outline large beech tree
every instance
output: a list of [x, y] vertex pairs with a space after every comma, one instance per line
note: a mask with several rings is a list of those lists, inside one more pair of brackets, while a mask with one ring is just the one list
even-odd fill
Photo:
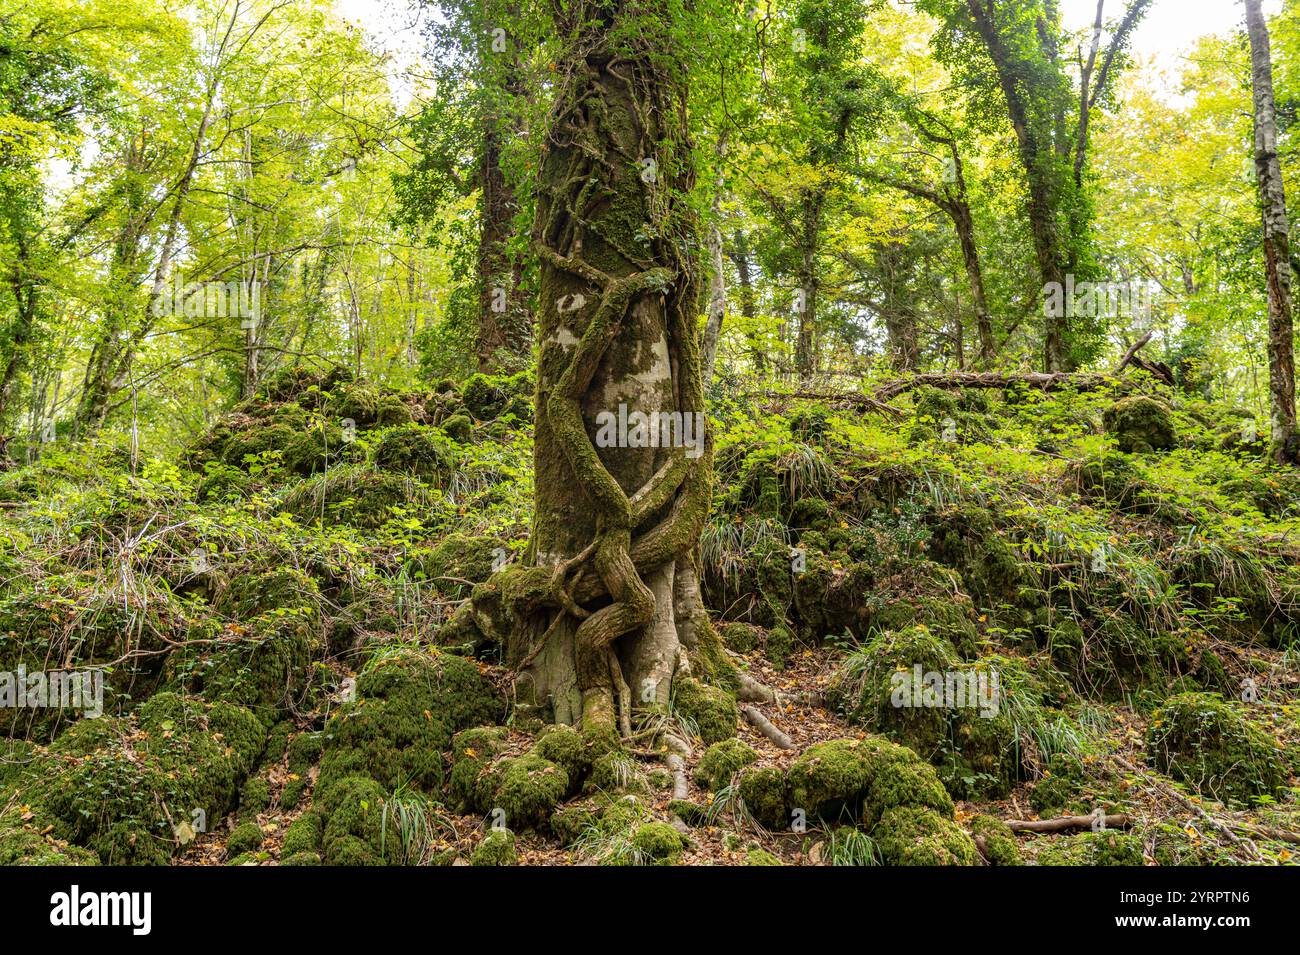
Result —
[[499, 629], [507, 663], [515, 670], [518, 700], [557, 722], [581, 722], [585, 731], [629, 733], [633, 708], [666, 706], [673, 682], [711, 633], [700, 600], [694, 552], [710, 500], [711, 445], [701, 453], [686, 447], [596, 447], [596, 417], [604, 411], [703, 413], [699, 349], [700, 268], [696, 260], [698, 226], [685, 198], [694, 184], [686, 105], [686, 70], [673, 37], [675, 15], [671, 0], [575, 0], [555, 10], [556, 27], [567, 40], [538, 179], [534, 245], [540, 264], [535, 516], [525, 565], [498, 573], [473, 603], [480, 628]]

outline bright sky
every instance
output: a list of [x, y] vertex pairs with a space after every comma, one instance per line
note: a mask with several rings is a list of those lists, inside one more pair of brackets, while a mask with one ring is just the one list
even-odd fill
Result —
[[[1176, 66], [1177, 59], [1198, 37], [1211, 33], [1224, 33], [1241, 28], [1244, 23], [1244, 8], [1241, 0], [1156, 0], [1135, 35], [1133, 49], [1142, 56], [1155, 55], [1161, 66], [1168, 69]], [[396, 62], [402, 69], [418, 59], [421, 47], [420, 27], [425, 17], [412, 12], [413, 4], [403, 0], [335, 0], [336, 7], [343, 16], [360, 24], [382, 48], [394, 53]], [[1096, 0], [1060, 0], [1066, 26], [1085, 30], [1095, 17]], [[1106, 0], [1105, 14], [1108, 19], [1118, 16], [1130, 0]], [[1277, 13], [1281, 8], [1282, 0], [1265, 0], [1265, 13]]]
[[[1179, 54], [1185, 52], [1198, 37], [1213, 33], [1221, 34], [1244, 28], [1245, 12], [1242, 0], [1156, 0], [1136, 32], [1131, 49], [1142, 56], [1155, 54], [1162, 67], [1173, 68]], [[1095, 18], [1096, 0], [1061, 0], [1062, 15], [1068, 28], [1080, 29], [1089, 27]], [[1117, 18], [1128, 5], [1128, 0], [1106, 0], [1104, 14], [1107, 20]], [[1267, 16], [1280, 12], [1283, 0], [1265, 0], [1264, 9]]]

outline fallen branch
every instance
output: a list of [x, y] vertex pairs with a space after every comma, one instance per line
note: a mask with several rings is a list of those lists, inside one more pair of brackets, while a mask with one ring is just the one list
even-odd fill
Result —
[[[1130, 817], [1124, 814], [1101, 815], [1097, 813], [1087, 815], [1063, 817], [1044, 820], [1009, 820], [1005, 823], [1014, 832], [1050, 833], [1086, 829], [1119, 829], [1128, 828], [1132, 823]], [[1096, 825], [1100, 820], [1101, 826]]]
[[796, 399], [822, 401], [835, 404], [847, 404], [869, 409], [899, 418], [907, 417], [905, 412], [869, 395], [855, 392], [775, 391], [748, 392], [746, 398], [761, 397], [771, 400]]
[[1113, 377], [1101, 374], [1024, 372], [1020, 373], [961, 372], [957, 373], [925, 373], [887, 383], [876, 389], [875, 396], [878, 401], [884, 402], [916, 388], [925, 386], [949, 390], [971, 388], [1004, 389], [1024, 386], [1049, 391], [1071, 388], [1081, 391], [1093, 390], [1118, 384]]
[[1134, 359], [1138, 351], [1146, 345], [1153, 338], [1154, 331], [1149, 331], [1130, 346], [1121, 360], [1112, 373], [1113, 376], [1118, 377], [1123, 371]]
[[793, 741], [753, 706], [741, 705], [740, 710], [747, 721], [759, 732], [779, 748], [786, 750], [792, 750], [797, 748]]
[[1116, 377], [1130, 364], [1149, 373], [1171, 387], [1175, 385], [1174, 374], [1168, 366], [1160, 362], [1151, 362], [1137, 356], [1137, 352], [1147, 344], [1152, 338], [1154, 331], [1149, 331], [1129, 347], [1120, 363], [1111, 374]]
[[1231, 823], [1232, 827], [1240, 830], [1251, 836], [1272, 841], [1279, 841], [1294, 844], [1300, 844], [1300, 833], [1277, 829], [1272, 827], [1259, 826], [1246, 823]]
[[1256, 861], [1262, 861], [1262, 855], [1254, 844], [1236, 834], [1230, 825], [1216, 818], [1201, 806], [1193, 802], [1171, 785], [1165, 783], [1155, 776], [1144, 773], [1120, 755], [1112, 755], [1111, 760], [1135, 776], [1144, 777], [1155, 788], [1199, 817]]

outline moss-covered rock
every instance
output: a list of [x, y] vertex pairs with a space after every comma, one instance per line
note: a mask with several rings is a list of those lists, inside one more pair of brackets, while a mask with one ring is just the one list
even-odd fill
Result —
[[872, 781], [878, 764], [876, 760], [878, 749], [876, 741], [834, 740], [814, 745], [805, 750], [788, 770], [789, 803], [795, 810], [801, 810], [809, 817], [818, 817], [831, 821], [856, 819], [867, 790]]
[[890, 865], [946, 866], [951, 865], [979, 865], [979, 854], [972, 839], [953, 822], [930, 808], [905, 805], [887, 809], [871, 833], [883, 860]]
[[1006, 823], [996, 817], [988, 815], [978, 815], [971, 820], [970, 827], [973, 839], [981, 853], [991, 866], [1017, 866], [1023, 864], [1023, 859], [1017, 839]]
[[228, 836], [226, 845], [228, 857], [232, 858], [259, 849], [264, 839], [264, 834], [260, 826], [255, 822], [251, 821], [239, 824]]
[[473, 423], [469, 416], [462, 414], [450, 415], [440, 426], [448, 438], [460, 444], [467, 444], [471, 442], [473, 437]]
[[760, 635], [756, 628], [746, 623], [734, 622], [721, 628], [720, 635], [723, 644], [727, 649], [737, 653], [748, 653], [755, 649], [760, 643]]
[[251, 821], [255, 819], [256, 815], [265, 811], [270, 806], [270, 785], [266, 778], [259, 776], [251, 779], [245, 784], [241, 792], [239, 802], [239, 810], [241, 821]]
[[673, 710], [697, 729], [699, 738], [706, 744], [712, 744], [735, 736], [739, 718], [738, 708], [734, 696], [719, 687], [708, 686], [690, 677], [681, 677], [673, 681]]
[[1141, 840], [1135, 835], [1108, 831], [1083, 833], [1070, 836], [1056, 836], [1044, 837], [1050, 843], [1034, 857], [1037, 864], [1047, 866], [1091, 866], [1095, 867], [1140, 866], [1145, 864]]
[[1087, 777], [1084, 764], [1075, 755], [1057, 754], [1050, 760], [1030, 792], [1030, 804], [1039, 815], [1045, 817], [1056, 814], [1073, 806], [1080, 805], [1079, 800], [1087, 782]]
[[569, 777], [571, 784], [576, 788], [590, 770], [595, 754], [589, 741], [570, 725], [553, 725], [548, 727], [538, 736], [532, 751], [538, 756], [563, 768]]
[[951, 643], [923, 626], [912, 626], [900, 631], [882, 633], [864, 647], [847, 657], [833, 679], [829, 692], [830, 702], [848, 718], [909, 747], [927, 759], [939, 754], [949, 738], [953, 709], [942, 704], [942, 692], [938, 705], [929, 705], [924, 693], [930, 685], [914, 686], [918, 671], [925, 680], [936, 673], [941, 682], [946, 675], [959, 672], [960, 661]]
[[454, 533], [445, 536], [425, 555], [412, 562], [411, 566], [417, 575], [429, 580], [438, 591], [455, 600], [468, 596], [473, 585], [487, 581], [493, 572], [497, 556], [504, 551], [500, 538], [484, 535], [471, 535]]
[[921, 387], [913, 392], [914, 416], [908, 442], [914, 445], [935, 441], [956, 444], [964, 444], [987, 440], [990, 430], [985, 396], [973, 390], [953, 392], [932, 387]]
[[134, 717], [81, 721], [64, 732], [46, 751], [9, 778], [9, 791], [0, 790], [0, 800], [16, 791], [31, 808], [32, 820], [52, 837], [91, 849], [105, 865], [164, 864], [182, 842], [174, 827], [193, 818], [220, 819], [235, 806], [237, 792], [263, 749], [267, 729], [250, 710], [226, 703], [212, 704], [166, 692], [155, 694]]
[[1115, 437], [1120, 450], [1129, 453], [1140, 453], [1171, 450], [1175, 443], [1175, 432], [1172, 412], [1168, 405], [1156, 399], [1141, 395], [1136, 395], [1118, 401], [1105, 410], [1103, 420], [1106, 430]]
[[314, 811], [305, 813], [292, 823], [285, 832], [281, 852], [285, 856], [306, 852], [315, 852], [321, 848], [323, 828], [320, 814]]
[[674, 865], [687, 845], [685, 838], [669, 824], [657, 821], [651, 821], [642, 824], [636, 828], [631, 837], [631, 843], [639, 854], [644, 864], [665, 865]]
[[323, 656], [324, 644], [315, 610], [304, 608], [270, 610], [241, 624], [212, 631], [212, 642], [198, 641], [171, 656], [166, 666], [181, 685], [210, 699], [227, 701], [252, 708], [268, 723], [274, 723], [289, 708], [303, 701], [303, 695], [311, 687], [312, 663]]
[[98, 864], [98, 858], [94, 852], [38, 832], [28, 826], [18, 825], [9, 826], [0, 821], [0, 866], [89, 866]]
[[351, 776], [340, 779], [328, 788], [321, 790], [320, 807], [326, 819], [322, 835], [323, 859], [326, 865], [381, 865], [385, 860], [385, 848], [401, 846], [400, 837], [395, 820], [384, 813], [385, 791], [372, 779], [360, 776]]
[[533, 384], [529, 374], [523, 372], [510, 376], [494, 376], [478, 374], [472, 376], [462, 385], [461, 394], [465, 408], [478, 420], [491, 420], [508, 413], [523, 421], [531, 420], [531, 399]]
[[503, 726], [472, 727], [455, 735], [452, 744], [452, 764], [449, 776], [449, 790], [453, 804], [467, 811], [486, 813], [490, 807], [495, 785], [491, 772], [494, 759], [500, 754], [506, 743], [508, 732]]
[[471, 866], [512, 866], [517, 862], [516, 841], [514, 833], [507, 828], [490, 828], [471, 855]]
[[1279, 746], [1269, 735], [1242, 715], [1238, 707], [1213, 694], [1185, 693], [1168, 699], [1153, 716], [1146, 738], [1147, 751], [1155, 767], [1205, 795], [1228, 804], [1250, 804], [1266, 797], [1274, 797], [1286, 781], [1286, 764]]
[[760, 848], [754, 848], [747, 851], [745, 861], [745, 866], [756, 866], [767, 867], [782, 866], [783, 864], [779, 858], [771, 853]]
[[344, 466], [306, 480], [290, 489], [283, 499], [282, 508], [306, 524], [320, 521], [326, 524], [340, 523], [363, 529], [375, 529], [392, 520], [400, 508], [403, 512], [419, 511], [432, 504], [433, 494], [423, 483], [408, 476], [374, 469], [362, 464]]
[[494, 786], [491, 811], [494, 817], [513, 829], [520, 830], [543, 827], [550, 818], [556, 807], [568, 794], [570, 786], [569, 776], [564, 769], [532, 752], [520, 756], [503, 759], [493, 766], [491, 773]]
[[431, 429], [411, 425], [386, 432], [373, 451], [373, 465], [382, 470], [409, 475], [435, 487], [443, 487], [456, 466], [456, 455], [447, 439]]
[[705, 752], [698, 763], [694, 774], [696, 782], [707, 791], [716, 792], [729, 785], [738, 772], [755, 761], [758, 757], [754, 749], [742, 741], [734, 738], [713, 744]]
[[740, 778], [739, 789], [740, 798], [746, 812], [761, 825], [773, 831], [787, 829], [792, 822], [788, 809], [785, 775], [779, 768], [768, 766], [748, 768]]
[[931, 808], [950, 818], [953, 810], [952, 802], [933, 768], [921, 760], [913, 751], [877, 737], [858, 740], [833, 740], [811, 746], [791, 765], [787, 775], [789, 805], [803, 810], [809, 818], [855, 823], [861, 820], [868, 826], [874, 825], [890, 808], [904, 805]]
[[642, 796], [648, 794], [648, 785], [635, 757], [624, 751], [615, 749], [603, 753], [594, 760], [587, 784], [588, 791], [597, 793], [614, 794], [632, 794]]
[[403, 785], [433, 791], [443, 782], [442, 751], [447, 749], [455, 732], [473, 725], [495, 722], [503, 710], [503, 701], [471, 661], [445, 653], [427, 653], [401, 649], [382, 651], [372, 659], [357, 681], [357, 701], [343, 705], [327, 724], [324, 734], [324, 750], [316, 789], [318, 796], [337, 780], [360, 774], [377, 780], [386, 792]]

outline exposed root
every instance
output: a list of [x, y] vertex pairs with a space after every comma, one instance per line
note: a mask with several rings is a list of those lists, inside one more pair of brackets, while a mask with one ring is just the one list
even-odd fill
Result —
[[[665, 762], [673, 776], [673, 800], [685, 801], [689, 799], [689, 786], [686, 761], [691, 756], [691, 748], [685, 740], [673, 734], [664, 734], [663, 741], [669, 750]], [[689, 830], [689, 825], [674, 812], [672, 822], [673, 826], [683, 833]]]
[[753, 706], [747, 705], [742, 705], [739, 709], [747, 721], [759, 732], [779, 748], [785, 750], [793, 750], [797, 748], [793, 741]]

